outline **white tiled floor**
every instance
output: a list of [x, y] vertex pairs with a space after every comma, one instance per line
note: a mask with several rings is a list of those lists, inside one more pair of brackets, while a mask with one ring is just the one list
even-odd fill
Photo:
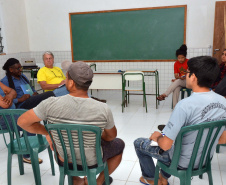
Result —
[[[97, 91], [99, 92], [94, 92], [94, 96], [104, 99], [107, 99], [107, 102], [111, 109], [114, 117], [116, 126], [118, 130], [118, 136], [124, 140], [126, 145], [121, 164], [115, 172], [111, 175], [114, 180], [112, 185], [139, 185], [139, 178], [141, 174], [139, 163], [134, 150], [133, 143], [134, 140], [139, 137], [149, 137], [152, 132], [157, 130], [157, 124], [165, 124], [169, 118], [172, 111], [171, 108], [171, 97], [161, 103], [158, 109], [155, 109], [155, 100], [154, 96], [148, 97], [148, 113], [145, 112], [145, 108], [142, 107], [142, 101], [141, 96], [131, 96], [129, 106], [126, 108], [124, 113], [121, 112], [121, 96], [120, 92]], [[214, 157], [212, 161], [212, 172], [214, 185], [226, 185], [226, 147], [222, 147], [219, 154], [214, 154]], [[31, 165], [25, 164], [25, 175], [19, 175], [18, 165], [16, 156], [13, 157], [12, 182], [13, 185], [35, 185]], [[56, 164], [56, 176], [52, 176], [47, 152], [45, 151], [38, 156], [45, 161], [40, 166], [42, 178], [42, 184], [46, 185], [59, 184], [59, 174], [57, 166]], [[0, 185], [7, 185], [7, 150], [3, 142], [3, 140], [0, 136]], [[206, 173], [201, 181], [198, 177], [194, 177], [191, 183], [193, 185], [208, 184], [208, 178]], [[171, 177], [168, 182], [172, 185], [179, 185], [179, 179], [175, 177]], [[67, 185], [66, 179], [65, 184]]]

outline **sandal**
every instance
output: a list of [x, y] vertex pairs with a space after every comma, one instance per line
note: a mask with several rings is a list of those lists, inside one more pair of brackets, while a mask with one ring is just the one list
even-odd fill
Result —
[[148, 182], [149, 181], [144, 178], [142, 177], [141, 176], [139, 180], [140, 182], [141, 183], [145, 185], [152, 185], [152, 184]]

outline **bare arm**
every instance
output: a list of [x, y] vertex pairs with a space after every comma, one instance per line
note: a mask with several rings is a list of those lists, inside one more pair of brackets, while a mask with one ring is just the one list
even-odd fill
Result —
[[12, 105], [12, 102], [15, 97], [16, 99], [16, 95], [17, 95], [15, 90], [10, 88], [10, 87], [7, 86], [0, 82], [0, 86], [3, 91], [4, 91], [5, 95], [5, 97], [1, 97], [1, 100], [7, 104], [8, 106], [7, 108]]
[[47, 84], [46, 81], [41, 81], [39, 82], [42, 89], [45, 90], [50, 90], [58, 88], [59, 86], [65, 84], [65, 80], [62, 80], [60, 84]]
[[104, 129], [104, 132], [103, 130], [101, 138], [106, 141], [111, 141], [116, 138], [117, 134], [117, 130], [115, 126], [113, 128], [109, 129]]
[[6, 109], [10, 107], [12, 105], [5, 103], [7, 102], [3, 101], [3, 98], [0, 94], [0, 107], [4, 109]]
[[37, 134], [48, 135], [48, 133], [44, 126], [45, 125], [40, 124], [41, 119], [37, 117], [32, 108], [31, 110], [29, 110], [20, 116], [17, 122], [18, 125], [25, 130], [31, 133]]
[[226, 144], [226, 131], [224, 131], [221, 136], [219, 140], [218, 144]]
[[151, 135], [150, 140], [156, 141], [158, 143], [159, 147], [165, 151], [169, 150], [172, 146], [173, 144], [173, 140], [172, 140], [166, 136], [162, 136], [162, 134], [160, 132], [156, 131]]

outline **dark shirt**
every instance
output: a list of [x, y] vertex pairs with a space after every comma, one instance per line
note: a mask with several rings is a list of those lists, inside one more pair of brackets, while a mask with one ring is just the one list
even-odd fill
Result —
[[226, 73], [226, 68], [225, 63], [221, 63], [223, 64], [220, 64], [219, 68], [220, 66], [220, 72], [217, 78], [214, 83], [213, 83], [211, 87], [213, 88], [211, 89], [215, 89], [216, 87], [221, 81], [224, 77]]

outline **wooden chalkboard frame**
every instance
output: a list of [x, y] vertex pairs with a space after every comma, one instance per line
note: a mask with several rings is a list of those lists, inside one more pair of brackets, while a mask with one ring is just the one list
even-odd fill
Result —
[[[110, 10], [100, 11], [95, 11], [83, 12], [69, 13], [69, 16], [70, 32], [71, 46], [72, 62], [76, 62], [78, 60], [74, 60], [73, 49], [73, 42], [72, 33], [71, 20], [71, 16], [77, 14], [89, 14], [113, 12], [133, 11], [142, 10], [159, 9], [179, 8], [183, 7], [184, 9], [184, 44], [186, 44], [186, 29], [187, 11], [187, 5], [180, 5], [176, 6], [172, 6], [154, 7], [143, 8], [125, 9]], [[151, 60], [94, 60], [90, 61], [90, 60], [84, 62], [153, 62], [157, 61], [158, 62], [175, 61], [175, 59], [163, 60], [153, 59], [155, 60], [149, 59]]]

